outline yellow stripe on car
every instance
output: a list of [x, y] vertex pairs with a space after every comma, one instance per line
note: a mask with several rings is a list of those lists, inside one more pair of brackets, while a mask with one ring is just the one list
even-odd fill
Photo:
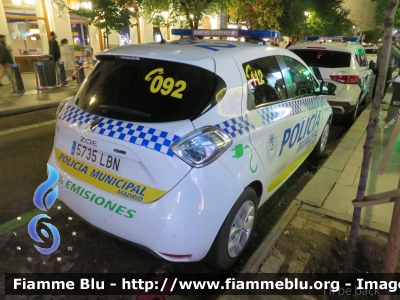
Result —
[[313, 149], [315, 147], [311, 147], [297, 159], [283, 171], [271, 182], [267, 189], [268, 192], [270, 192], [277, 188], [297, 167], [301, 164], [310, 153]]
[[124, 198], [141, 202], [151, 202], [155, 201], [167, 193], [167, 191], [161, 190], [111, 173], [86, 163], [66, 153], [57, 148], [55, 148], [56, 159], [61, 168], [69, 174], [83, 181], [108, 192]]

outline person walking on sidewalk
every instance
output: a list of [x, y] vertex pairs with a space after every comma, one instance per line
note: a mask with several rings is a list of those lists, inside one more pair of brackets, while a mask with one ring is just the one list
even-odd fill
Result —
[[[68, 40], [66, 39], [62, 39], [61, 42], [60, 52], [61, 56], [60, 60], [64, 62], [64, 67], [66, 72], [67, 78], [71, 76], [73, 73], [75, 69], [75, 65], [73, 60], [72, 57], [73, 54], [68, 44]], [[71, 79], [75, 79], [74, 77]]]
[[6, 36], [1, 34], [0, 35], [0, 86], [2, 86], [1, 81], [4, 76], [4, 75], [8, 74], [9, 64], [13, 63], [14, 61], [11, 53], [8, 48], [7, 50], [6, 43]]
[[[384, 88], [383, 97], [385, 97], [385, 95], [390, 84], [389, 80], [393, 79], [392, 78], [392, 75], [394, 71], [398, 64], [398, 60], [400, 59], [400, 53], [398, 49], [399, 45], [399, 43], [395, 40], [394, 40], [391, 46], [389, 57], [388, 68], [385, 81], [386, 80]], [[372, 98], [373, 99], [374, 99], [376, 87], [378, 80], [379, 70], [380, 58], [382, 50], [383, 47], [380, 47], [377, 51], [377, 58], [376, 67], [374, 70], [374, 74], [375, 72], [376, 76], [373, 89]]]
[[60, 48], [58, 43], [56, 39], [57, 37], [56, 33], [53, 31], [49, 33], [51, 37], [49, 41], [49, 51], [50, 55], [52, 55], [54, 59], [54, 62], [57, 63], [61, 56], [60, 52]]

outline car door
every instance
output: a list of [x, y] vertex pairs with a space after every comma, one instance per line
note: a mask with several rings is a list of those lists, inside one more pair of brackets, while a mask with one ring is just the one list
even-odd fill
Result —
[[279, 187], [290, 174], [288, 168], [295, 157], [296, 152], [294, 147], [289, 147], [282, 140], [291, 138], [283, 135], [301, 121], [301, 115], [291, 106], [291, 101], [288, 97], [286, 85], [281, 69], [275, 56], [267, 56], [249, 61], [245, 61], [242, 65], [243, 75], [246, 79], [247, 95], [247, 101], [244, 101], [242, 108], [244, 121], [249, 129], [250, 140], [252, 145], [257, 152], [264, 166], [266, 181], [267, 192], [272, 193]]
[[325, 124], [323, 122], [322, 114], [324, 103], [324, 98], [316, 93], [320, 86], [307, 66], [295, 58], [287, 56], [281, 56], [280, 60], [282, 67], [285, 71], [285, 78], [289, 87], [288, 94], [291, 99], [291, 106], [299, 110], [300, 123], [296, 123], [294, 127], [285, 129], [283, 140], [283, 152], [291, 150], [290, 154], [292, 158], [291, 169], [293, 172], [303, 162], [313, 149]]
[[354, 54], [358, 64], [358, 68], [356, 68], [356, 71], [359, 78], [358, 83], [358, 84], [361, 89], [361, 95], [360, 99], [364, 99], [367, 95], [371, 87], [371, 81], [373, 74], [372, 70], [369, 69], [369, 66], [367, 56], [365, 51], [364, 48], [360, 47], [355, 50]]

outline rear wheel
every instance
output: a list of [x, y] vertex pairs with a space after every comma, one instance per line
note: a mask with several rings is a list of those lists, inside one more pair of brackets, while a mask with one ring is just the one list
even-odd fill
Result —
[[353, 124], [356, 120], [357, 119], [358, 111], [360, 100], [360, 98], [359, 97], [355, 106], [354, 110], [353, 110], [348, 114], [344, 116], [344, 118], [345, 122], [349, 124], [349, 125]]
[[312, 153], [312, 156], [315, 158], [319, 158], [323, 153], [326, 147], [328, 141], [330, 128], [330, 124], [328, 122], [325, 126], [320, 138], [317, 143]]
[[254, 189], [250, 187], [247, 187], [240, 196], [226, 218], [220, 229], [208, 254], [207, 253], [206, 261], [211, 265], [219, 269], [224, 270], [229, 268], [235, 264], [246, 248], [252, 236], [257, 213], [258, 198]]

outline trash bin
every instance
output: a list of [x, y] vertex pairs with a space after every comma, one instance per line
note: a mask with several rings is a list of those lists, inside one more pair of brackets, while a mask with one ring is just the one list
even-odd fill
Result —
[[35, 68], [39, 83], [40, 86], [55, 86], [57, 83], [57, 79], [56, 75], [55, 64], [53, 56], [49, 55], [42, 55], [38, 56], [38, 63], [35, 63]]
[[59, 79], [59, 84], [63, 86], [66, 85], [68, 85], [66, 73], [64, 63], [63, 61], [59, 61], [57, 62]]
[[19, 64], [10, 64], [10, 66], [12, 73], [12, 80], [13, 88], [14, 92], [24, 92], [25, 90], [22, 78], [20, 71], [20, 67]]
[[85, 78], [85, 74], [83, 66], [83, 62], [82, 60], [79, 60], [75, 63], [77, 63], [77, 84], [81, 84], [84, 80]]

